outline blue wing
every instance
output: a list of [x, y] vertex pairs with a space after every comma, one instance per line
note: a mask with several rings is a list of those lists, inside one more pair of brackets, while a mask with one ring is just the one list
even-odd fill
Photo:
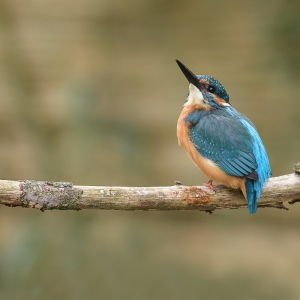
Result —
[[[260, 197], [261, 191], [263, 184], [271, 175], [268, 157], [265, 149], [255, 127], [250, 120], [231, 107], [228, 107], [207, 112], [202, 110], [196, 110], [190, 113], [185, 119], [186, 122], [190, 122], [189, 135], [196, 148], [201, 155], [213, 161], [225, 172], [230, 175], [241, 177], [246, 177], [246, 187], [248, 199], [248, 204], [250, 212], [255, 212], [258, 198]], [[252, 209], [249, 205], [253, 205]]]
[[243, 125], [238, 117], [227, 112], [223, 109], [219, 109], [215, 111], [208, 113], [204, 111], [198, 110], [191, 113], [186, 117], [185, 121], [190, 121], [193, 125], [190, 127], [189, 132], [191, 140], [201, 155], [215, 162], [222, 170], [228, 174], [236, 176], [251, 176], [256, 180], [258, 175], [254, 172], [258, 165], [254, 154], [253, 143], [253, 138], [247, 127]]

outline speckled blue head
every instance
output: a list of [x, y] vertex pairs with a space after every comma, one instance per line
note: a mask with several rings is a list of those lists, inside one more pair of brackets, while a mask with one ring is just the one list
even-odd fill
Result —
[[[205, 75], [201, 74], [200, 75], [196, 75], [192, 72], [183, 64], [180, 61], [176, 60], [177, 63], [183, 73], [189, 82], [191, 84], [200, 90], [199, 97], [203, 97], [204, 101], [214, 108], [224, 107], [224, 104], [230, 105], [229, 100], [229, 96], [226, 91], [223, 85], [217, 80], [213, 77], [209, 75]], [[191, 93], [191, 86], [190, 91]]]
[[[221, 83], [212, 76], [208, 75], [200, 74], [196, 76], [201, 84], [202, 81], [203, 83], [203, 85], [201, 89], [200, 89], [203, 95], [207, 90], [208, 92], [209, 93], [214, 94], [220, 98], [226, 101], [226, 103], [229, 103], [229, 96], [224, 87]], [[205, 82], [207, 82], [207, 86], [205, 86]]]

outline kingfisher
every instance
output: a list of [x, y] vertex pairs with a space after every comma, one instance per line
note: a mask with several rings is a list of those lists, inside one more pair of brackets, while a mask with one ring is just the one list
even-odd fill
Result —
[[271, 170], [267, 153], [262, 141], [253, 123], [245, 116], [232, 107], [229, 101], [229, 96], [222, 84], [213, 77], [208, 75], [196, 75], [177, 59], [176, 61], [179, 67], [185, 76], [189, 83], [189, 90], [181, 113], [177, 123], [177, 135], [179, 145], [183, 147], [194, 162], [210, 180], [206, 185], [213, 189], [212, 183], [217, 182], [234, 189], [240, 189], [247, 201], [250, 214], [256, 213], [258, 201], [265, 183], [271, 175]]

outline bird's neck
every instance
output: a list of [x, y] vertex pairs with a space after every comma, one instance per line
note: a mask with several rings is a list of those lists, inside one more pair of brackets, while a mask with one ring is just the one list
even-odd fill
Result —
[[183, 106], [182, 114], [184, 112], [188, 112], [188, 113], [198, 109], [201, 110], [209, 111], [213, 108], [208, 104], [203, 104], [205, 103], [199, 104], [197, 103], [189, 104], [187, 101]]

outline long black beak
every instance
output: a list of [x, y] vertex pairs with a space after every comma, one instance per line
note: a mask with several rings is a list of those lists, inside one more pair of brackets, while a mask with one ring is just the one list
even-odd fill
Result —
[[193, 83], [192, 84], [200, 89], [200, 83], [195, 74], [188, 69], [185, 65], [178, 60], [176, 58], [175, 62], [176, 61], [179, 67], [187, 79], [189, 83]]

